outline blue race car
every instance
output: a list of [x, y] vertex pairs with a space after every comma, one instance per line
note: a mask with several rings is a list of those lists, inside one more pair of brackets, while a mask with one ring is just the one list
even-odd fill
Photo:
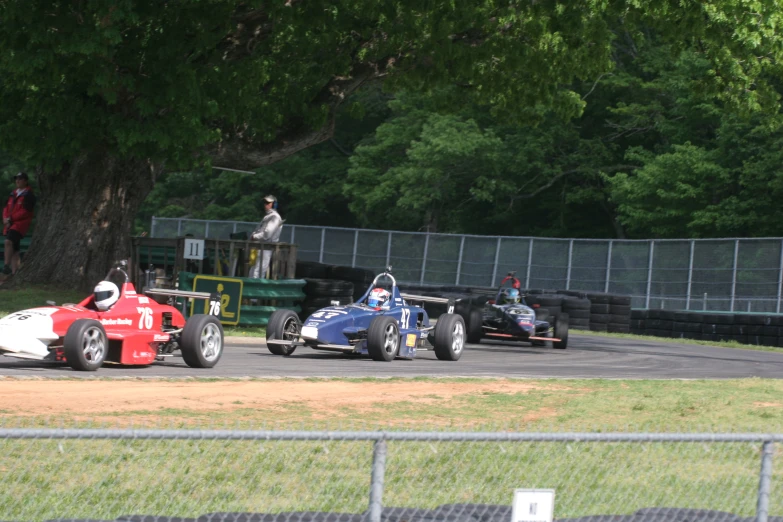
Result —
[[[390, 361], [398, 357], [411, 359], [416, 356], [417, 349], [425, 349], [432, 345], [438, 360], [457, 361], [462, 354], [465, 342], [465, 324], [463, 318], [454, 312], [454, 301], [443, 298], [408, 295], [400, 293], [396, 281], [388, 269], [375, 277], [367, 292], [355, 303], [341, 306], [336, 304], [319, 310], [308, 317], [302, 325], [297, 314], [290, 310], [276, 310], [270, 317], [267, 328], [266, 340], [269, 351], [276, 355], [291, 355], [298, 346], [306, 346], [319, 350], [368, 355], [375, 361]], [[422, 307], [409, 304], [408, 301], [448, 303], [448, 312], [441, 315], [433, 327], [428, 315]], [[390, 290], [379, 286], [382, 279], [387, 279]]]
[[[537, 346], [542, 346], [551, 341], [554, 348], [563, 349], [567, 348], [568, 336], [568, 314], [560, 313], [553, 322], [538, 318], [534, 309], [528, 306], [520, 292], [521, 283], [515, 276], [515, 272], [509, 272], [499, 285], [495, 299], [487, 302], [483, 309], [477, 308], [471, 309], [468, 319], [468, 342], [477, 343], [484, 337], [496, 339], [519, 341], [528, 341]], [[511, 287], [503, 287], [507, 281], [511, 281]]]

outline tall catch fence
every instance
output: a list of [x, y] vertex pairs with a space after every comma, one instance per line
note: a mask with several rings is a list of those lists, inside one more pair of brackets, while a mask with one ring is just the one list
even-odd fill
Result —
[[[555, 489], [554, 518], [559, 519], [605, 515], [637, 515], [634, 520], [666, 521], [661, 512], [674, 509], [706, 510], [685, 518], [693, 522], [772, 522], [783, 514], [782, 472], [773, 470], [773, 450], [783, 442], [783, 434], [732, 433], [510, 432], [384, 431], [300, 431], [105, 429], [44, 429], [0, 428], [0, 520], [99, 519], [148, 520], [142, 517], [198, 517], [202, 520], [314, 521], [457, 520], [469, 509], [467, 520], [509, 521], [514, 489]], [[360, 514], [353, 518], [325, 513]]]
[[[632, 307], [658, 309], [780, 313], [783, 278], [783, 238], [684, 240], [619, 240], [567, 239], [439, 234], [293, 225], [286, 223], [279, 241], [298, 244], [298, 260], [366, 268], [378, 272], [391, 264], [398, 281], [419, 284], [494, 287], [510, 271], [515, 271], [526, 288], [614, 293], [632, 296]], [[235, 232], [253, 230], [258, 223], [162, 218], [152, 217], [152, 237], [176, 237], [189, 233], [196, 237], [221, 238]]]

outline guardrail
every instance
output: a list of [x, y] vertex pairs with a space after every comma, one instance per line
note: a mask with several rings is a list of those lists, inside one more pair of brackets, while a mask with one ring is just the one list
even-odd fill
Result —
[[603, 514], [614, 516], [655, 507], [713, 510], [706, 519], [703, 511], [692, 511], [688, 520], [742, 520], [735, 517], [753, 517], [756, 522], [767, 522], [771, 514], [783, 514], [783, 501], [773, 486], [774, 445], [783, 441], [783, 434], [767, 433], [482, 432], [414, 431], [314, 431], [156, 429], [0, 429], [0, 519], [32, 521], [73, 518], [147, 520], [158, 514], [170, 517], [194, 517], [207, 512], [206, 520], [274, 520], [252, 512], [277, 513], [286, 511], [309, 512], [323, 520], [352, 520], [347, 513], [364, 511], [368, 522], [381, 522], [385, 504], [404, 507], [405, 520], [416, 520], [417, 512], [449, 502], [453, 510], [468, 503], [484, 509], [510, 505], [516, 488], [555, 489], [554, 519]]

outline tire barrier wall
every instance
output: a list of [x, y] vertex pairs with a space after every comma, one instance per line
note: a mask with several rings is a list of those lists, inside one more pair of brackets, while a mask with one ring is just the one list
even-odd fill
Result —
[[[629, 333], [631, 320], [631, 297], [626, 295], [551, 289], [523, 289], [527, 304], [534, 308], [539, 319], [555, 319], [562, 313], [568, 313], [570, 328], [577, 330], [587, 330]], [[307, 281], [304, 292], [308, 297], [301, 304], [304, 318], [335, 300], [342, 304], [353, 302], [362, 296], [372, 282], [374, 274], [369, 270], [344, 266], [334, 266], [313, 262], [297, 261], [296, 276]], [[436, 286], [399, 283], [405, 292], [427, 296], [460, 299], [455, 308], [456, 312], [463, 316], [466, 324], [470, 324], [470, 310], [475, 307], [482, 307], [496, 295], [497, 289], [488, 287]], [[424, 303], [423, 307], [431, 317], [436, 318], [446, 312], [447, 305], [438, 303]], [[353, 283], [352, 300], [348, 301], [349, 288], [346, 283]]]
[[[544, 320], [554, 319], [561, 313], [568, 313], [570, 327], [575, 330], [587, 330], [629, 333], [631, 320], [631, 296], [548, 289], [529, 289], [522, 291], [529, 306], [533, 307], [539, 319]], [[463, 317], [468, 325], [470, 309], [474, 307], [482, 307], [496, 295], [496, 289], [485, 287], [434, 286], [401, 284], [401, 288], [406, 292], [421, 295], [436, 297], [461, 299], [454, 308]], [[446, 311], [447, 304], [425, 303], [422, 305], [430, 316], [436, 318]]]
[[659, 337], [690, 339], [716, 342], [725, 341], [734, 341], [744, 344], [777, 347], [783, 347], [783, 315], [772, 314], [733, 313], [680, 311], [633, 309], [631, 313], [631, 333]]
[[[249, 278], [225, 278], [243, 282], [243, 288], [241, 297], [242, 303], [240, 307], [239, 326], [267, 326], [269, 317], [274, 311], [280, 309], [288, 309], [300, 313], [302, 308], [298, 304], [306, 297], [303, 291], [306, 281], [302, 279], [293, 279], [273, 280]], [[188, 272], [179, 272], [179, 290], [192, 290], [194, 278], [199, 274]]]
[[366, 269], [324, 264], [313, 262], [296, 262], [296, 277], [302, 279], [306, 282], [303, 291], [305, 296], [303, 300], [297, 303], [301, 308], [301, 318], [303, 319], [318, 310], [336, 302], [340, 304], [349, 304], [356, 301], [364, 295], [375, 276], [373, 272]]

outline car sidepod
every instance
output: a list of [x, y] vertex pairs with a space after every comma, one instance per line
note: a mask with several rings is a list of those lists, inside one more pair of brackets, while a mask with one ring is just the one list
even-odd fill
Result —
[[54, 321], [53, 316], [60, 309], [56, 307], [43, 307], [24, 310], [10, 314], [0, 319], [0, 353], [19, 358], [42, 360], [49, 355], [48, 345], [60, 337], [54, 330]]

